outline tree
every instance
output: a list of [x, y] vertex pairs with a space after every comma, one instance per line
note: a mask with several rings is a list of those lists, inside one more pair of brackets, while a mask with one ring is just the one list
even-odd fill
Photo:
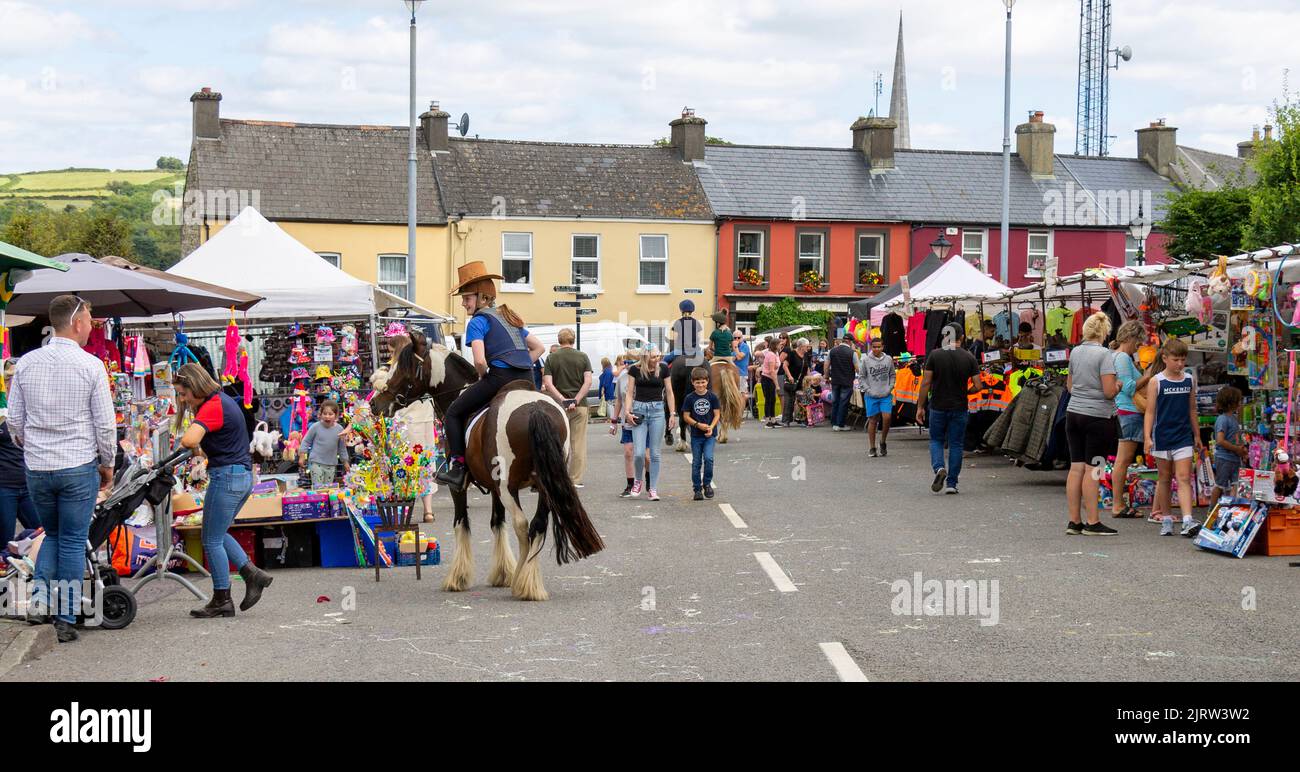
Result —
[[805, 311], [795, 298], [786, 296], [771, 304], [760, 305], [756, 318], [756, 330], [763, 331], [797, 325], [811, 325], [823, 330], [829, 325], [832, 315], [829, 311]]
[[1257, 184], [1250, 191], [1250, 218], [1243, 228], [1244, 248], [1254, 250], [1300, 241], [1300, 103], [1294, 101], [1290, 93], [1284, 90], [1284, 102], [1274, 104], [1275, 122], [1280, 135], [1275, 141], [1258, 148], [1252, 160], [1258, 176]]
[[110, 255], [131, 258], [134, 254], [132, 239], [132, 229], [129, 223], [108, 212], [101, 212], [90, 217], [78, 240], [78, 250], [94, 257], [102, 257]]
[[1242, 229], [1251, 213], [1250, 190], [1238, 186], [1214, 191], [1190, 189], [1168, 194], [1169, 206], [1161, 228], [1171, 236], [1165, 247], [1169, 255], [1178, 260], [1204, 260], [1216, 255], [1232, 255], [1240, 253], [1243, 239]]
[[184, 164], [179, 158], [164, 156], [158, 159], [156, 163], [156, 168], [160, 170], [172, 170], [179, 171], [184, 169]]
[[160, 260], [158, 244], [151, 238], [147, 230], [138, 226], [132, 236], [132, 245], [135, 256], [135, 261], [146, 266], [164, 270], [170, 265], [163, 265]]
[[20, 211], [14, 214], [0, 232], [0, 240], [42, 256], [51, 256], [62, 253], [60, 238], [54, 226], [53, 217], [47, 212]]

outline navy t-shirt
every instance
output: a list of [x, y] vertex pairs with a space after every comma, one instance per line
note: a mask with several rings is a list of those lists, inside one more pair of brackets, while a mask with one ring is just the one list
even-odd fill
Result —
[[208, 468], [235, 466], [252, 467], [249, 449], [250, 440], [243, 415], [237, 403], [231, 397], [218, 390], [197, 411], [194, 422], [204, 427], [206, 432], [199, 446], [208, 458]]
[[[0, 424], [0, 488], [19, 489], [27, 489], [26, 470], [23, 450], [12, 441], [8, 423]], [[11, 538], [13, 534], [0, 534], [4, 537], [1, 541]]]
[[[682, 413], [690, 415], [692, 419], [707, 426], [713, 420], [713, 412], [720, 409], [720, 400], [713, 392], [709, 391], [701, 395], [692, 390], [684, 399]], [[692, 436], [702, 438], [706, 436], [703, 429], [692, 424], [691, 428]], [[716, 427], [712, 436], [717, 437]]]

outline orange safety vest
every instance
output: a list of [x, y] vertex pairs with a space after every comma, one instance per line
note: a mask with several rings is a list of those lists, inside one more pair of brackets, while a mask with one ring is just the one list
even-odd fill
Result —
[[914, 404], [918, 402], [922, 376], [915, 374], [910, 366], [901, 368], [897, 371], [893, 395], [895, 400], [899, 402], [905, 402]]
[[1003, 411], [1009, 406], [1011, 399], [1009, 388], [1005, 378], [991, 373], [982, 373], [971, 380], [973, 386], [981, 389], [977, 392], [968, 396], [968, 412], [978, 412], [984, 410]]

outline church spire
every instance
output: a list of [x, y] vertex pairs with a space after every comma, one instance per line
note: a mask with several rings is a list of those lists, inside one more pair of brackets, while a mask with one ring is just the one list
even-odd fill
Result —
[[901, 149], [910, 149], [910, 138], [908, 114], [908, 104], [903, 39], [903, 30], [902, 15], [900, 10], [899, 27], [896, 54], [891, 92], [889, 117], [897, 121], [897, 126], [895, 136], [895, 147]]

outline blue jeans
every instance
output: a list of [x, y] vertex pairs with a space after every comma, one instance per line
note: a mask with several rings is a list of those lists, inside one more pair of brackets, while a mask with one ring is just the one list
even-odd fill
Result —
[[39, 518], [27, 487], [11, 488], [0, 487], [0, 548], [14, 537], [16, 525], [20, 523], [24, 529], [40, 527]]
[[948, 445], [947, 486], [956, 487], [961, 467], [968, 413], [965, 408], [958, 410], [928, 410], [932, 469], [936, 472], [944, 467], [944, 443]]
[[201, 533], [201, 540], [212, 577], [213, 590], [225, 590], [230, 588], [229, 564], [234, 564], [238, 568], [244, 567], [250, 560], [236, 540], [227, 533], [229, 529], [251, 493], [252, 477], [250, 469], [242, 466], [226, 466], [209, 469], [209, 483], [204, 503]]
[[717, 436], [699, 437], [693, 434], [691, 438], [692, 464], [692, 478], [693, 490], [698, 492], [710, 486], [713, 480], [714, 460], [714, 450]]
[[[28, 489], [45, 531], [45, 537], [38, 555], [32, 597], [33, 603], [46, 607], [60, 620], [75, 624], [81, 601], [81, 587], [87, 567], [86, 544], [99, 486], [97, 462], [91, 462], [77, 467], [51, 471], [27, 471]], [[57, 601], [51, 602], [52, 589], [57, 590]]]
[[657, 489], [660, 467], [660, 456], [661, 444], [657, 439], [665, 434], [665, 401], [646, 402], [633, 400], [631, 413], [637, 418], [637, 423], [632, 429], [633, 443], [634, 479], [639, 481], [643, 477], [645, 453], [648, 447], [650, 453], [649, 488]]
[[844, 386], [832, 386], [832, 417], [831, 422], [833, 426], [844, 427], [846, 422], [848, 410], [851, 401], [852, 387], [851, 385]]

